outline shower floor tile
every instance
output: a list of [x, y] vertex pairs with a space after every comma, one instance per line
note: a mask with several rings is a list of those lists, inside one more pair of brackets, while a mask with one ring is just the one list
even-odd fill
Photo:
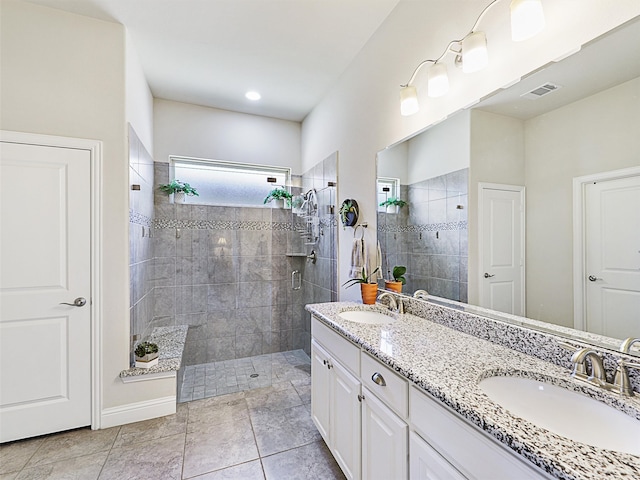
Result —
[[178, 403], [187, 402], [232, 393], [266, 387], [283, 382], [293, 382], [299, 385], [303, 385], [310, 382], [310, 358], [302, 349], [231, 360], [227, 360], [199, 365], [193, 365], [184, 367], [183, 379], [178, 388]]

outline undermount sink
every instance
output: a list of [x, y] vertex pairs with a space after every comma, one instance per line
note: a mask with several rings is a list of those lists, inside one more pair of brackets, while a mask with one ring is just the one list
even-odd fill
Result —
[[390, 323], [395, 321], [395, 318], [389, 314], [386, 314], [378, 311], [368, 310], [352, 310], [348, 311], [339, 312], [339, 316], [345, 320], [359, 323], [377, 325]]
[[503, 376], [494, 376], [482, 380], [479, 384], [482, 391], [492, 400], [513, 414], [554, 433], [572, 440], [596, 447], [640, 456], [640, 422], [608, 405], [580, 393], [540, 381], [526, 378]]

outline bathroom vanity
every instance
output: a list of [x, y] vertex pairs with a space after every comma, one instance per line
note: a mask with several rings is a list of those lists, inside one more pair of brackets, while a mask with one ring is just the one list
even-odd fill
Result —
[[[488, 397], [479, 384], [489, 377], [519, 377], [565, 388], [595, 398], [624, 412], [630, 423], [640, 420], [640, 402], [576, 383], [560, 357], [553, 363], [505, 346], [509, 342], [522, 345], [525, 340], [543, 351], [543, 357], [572, 356], [563, 340], [553, 336], [403, 296], [407, 314], [391, 313], [380, 305], [370, 306], [347, 302], [306, 305], [312, 315], [312, 419], [348, 479], [519, 479], [569, 479], [640, 478], [640, 455], [583, 444], [554, 433], [511, 413]], [[358, 315], [340, 314], [347, 312], [366, 312]]]

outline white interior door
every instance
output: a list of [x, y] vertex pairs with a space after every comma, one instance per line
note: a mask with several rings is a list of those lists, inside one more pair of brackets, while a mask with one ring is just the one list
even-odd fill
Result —
[[585, 185], [585, 277], [586, 308], [585, 325], [587, 331], [617, 338], [640, 337], [640, 175], [635, 176], [592, 182]]
[[88, 150], [4, 142], [0, 143], [0, 271], [0, 441], [6, 441], [84, 426], [91, 424], [91, 396], [90, 239], [90, 171], [91, 155]]
[[479, 230], [480, 234], [479, 245], [480, 249], [479, 284], [480, 306], [516, 315], [525, 315], [524, 246], [524, 187], [516, 186], [488, 184], [479, 184]]

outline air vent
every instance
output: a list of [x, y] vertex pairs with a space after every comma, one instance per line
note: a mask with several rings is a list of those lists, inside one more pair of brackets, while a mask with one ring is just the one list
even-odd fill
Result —
[[529, 99], [537, 99], [561, 88], [563, 88], [559, 85], [550, 83], [546, 83], [526, 93], [521, 95], [521, 97]]

